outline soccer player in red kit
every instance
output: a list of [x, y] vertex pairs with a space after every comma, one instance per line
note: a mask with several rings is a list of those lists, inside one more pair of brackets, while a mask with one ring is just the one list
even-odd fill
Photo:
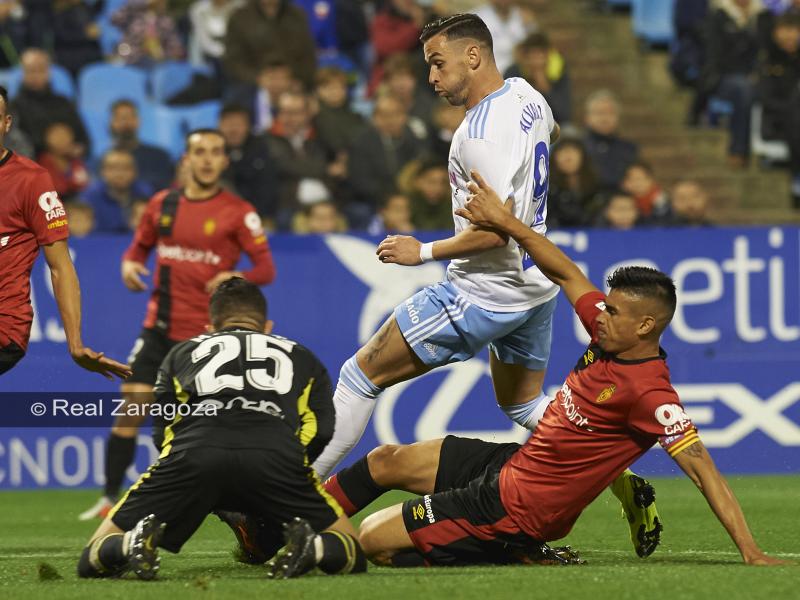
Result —
[[7, 113], [8, 99], [6, 88], [0, 87], [0, 375], [8, 371], [20, 361], [26, 352], [33, 318], [33, 311], [30, 300], [30, 276], [33, 265], [41, 246], [50, 269], [53, 288], [63, 323], [70, 355], [79, 366], [111, 378], [113, 374], [123, 378], [130, 374], [128, 367], [82, 345], [80, 326], [81, 315], [79, 282], [67, 247], [68, 227], [65, 211], [47, 171], [29, 159], [15, 154], [3, 146], [4, 139], [12, 124], [12, 117]]
[[592, 340], [541, 419], [525, 445], [499, 444], [454, 437], [404, 446], [382, 446], [363, 458], [359, 476], [337, 490], [326, 486], [338, 498], [381, 494], [386, 488], [398, 488], [426, 495], [369, 515], [360, 528], [360, 543], [373, 562], [386, 565], [524, 562], [542, 557], [574, 563], [574, 552], [552, 553], [544, 543], [567, 536], [581, 513], [618, 475], [658, 441], [697, 486], [739, 550], [745, 563], [761, 565], [783, 563], [763, 553], [752, 537], [739, 504], [707, 452], [670, 382], [665, 352], [659, 347], [660, 337], [672, 318], [676, 303], [675, 288], [669, 276], [647, 267], [622, 267], [609, 277], [610, 294], [603, 295], [557, 247], [514, 217], [475, 172], [471, 200], [456, 213], [481, 227], [490, 227], [514, 237], [550, 280], [561, 286]]
[[[155, 248], [156, 260], [153, 288], [140, 337], [136, 340], [129, 360], [133, 373], [120, 389], [129, 406], [148, 404], [154, 400], [152, 392], [160, 364], [171, 348], [179, 342], [206, 332], [209, 296], [222, 281], [237, 276], [259, 285], [269, 284], [275, 278], [275, 269], [266, 236], [253, 206], [241, 198], [221, 188], [220, 179], [228, 164], [224, 138], [218, 130], [202, 129], [188, 133], [183, 161], [188, 175], [184, 190], [162, 190], [150, 200], [130, 246], [123, 256], [121, 270], [123, 281], [128, 288], [137, 292], [148, 289], [141, 276], [150, 275], [144, 263]], [[79, 516], [83, 520], [105, 515], [113, 504], [122, 484], [126, 470], [134, 460], [138, 427], [144, 420], [140, 410], [117, 417], [107, 445], [104, 494], [94, 506]], [[244, 272], [234, 271], [243, 250], [250, 258], [253, 268]]]

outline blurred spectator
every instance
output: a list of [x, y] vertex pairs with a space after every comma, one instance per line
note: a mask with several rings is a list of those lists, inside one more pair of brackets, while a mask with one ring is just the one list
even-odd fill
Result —
[[336, 32], [339, 52], [348, 58], [366, 75], [368, 74], [369, 56], [370, 49], [369, 44], [369, 30], [365, 10], [365, 4], [358, 0], [335, 0], [336, 14]]
[[789, 123], [789, 134], [788, 138], [790, 150], [790, 162], [789, 166], [791, 175], [791, 193], [793, 206], [795, 210], [800, 210], [800, 108], [800, 85], [797, 85], [791, 97], [791, 104], [795, 109], [791, 111]]
[[329, 200], [323, 200], [311, 204], [305, 207], [296, 217], [293, 221], [293, 232], [301, 234], [320, 234], [341, 233], [347, 231], [347, 225], [346, 221], [339, 211], [335, 204]]
[[312, 125], [312, 108], [310, 99], [305, 93], [289, 92], [282, 95], [278, 101], [278, 113], [274, 124], [267, 138], [270, 155], [276, 166], [279, 184], [279, 208], [277, 216], [279, 228], [287, 227], [292, 213], [298, 209], [300, 182], [305, 179], [315, 180], [326, 187], [334, 184], [335, 180], [343, 178], [346, 172], [346, 164], [320, 141]]
[[[350, 171], [349, 181], [353, 189], [353, 199], [365, 212], [351, 219], [351, 225], [361, 228], [367, 225], [376, 208], [377, 203], [393, 186], [396, 178], [403, 166], [412, 160], [426, 153], [427, 147], [426, 143], [415, 136], [407, 125], [407, 115], [401, 102], [392, 96], [381, 95], [375, 102], [371, 126], [367, 127], [356, 139], [350, 153], [349, 167]], [[352, 210], [358, 210], [357, 204], [347, 206]]]
[[46, 129], [44, 135], [45, 150], [39, 154], [37, 162], [48, 171], [53, 181], [56, 191], [63, 201], [67, 202], [73, 200], [77, 195], [89, 182], [89, 173], [80, 157], [79, 147], [76, 143], [74, 133], [69, 124], [56, 122], [49, 125]]
[[128, 0], [128, 2], [111, 15], [111, 23], [123, 31], [123, 38], [116, 50], [117, 55], [125, 64], [146, 66], [166, 60], [179, 60], [186, 54], [174, 20], [167, 12], [167, 0]]
[[423, 27], [427, 20], [427, 12], [413, 0], [388, 0], [373, 19], [370, 28], [370, 37], [375, 57], [369, 88], [370, 94], [374, 93], [384, 77], [384, 62], [394, 54], [416, 52], [420, 46], [419, 36]]
[[466, 112], [464, 106], [454, 106], [442, 98], [435, 105], [433, 111], [433, 119], [434, 129], [431, 141], [432, 154], [444, 161], [448, 161], [450, 146], [455, 132], [462, 122]]
[[599, 193], [599, 188], [596, 174], [583, 145], [580, 140], [573, 138], [564, 138], [558, 142], [553, 149], [550, 164], [551, 171], [547, 207], [547, 227], [583, 227], [595, 222], [603, 206], [603, 199]]
[[591, 94], [587, 99], [585, 105], [585, 119], [586, 131], [584, 142], [588, 154], [591, 159], [601, 185], [613, 188], [618, 187], [628, 166], [638, 157], [638, 147], [632, 142], [618, 136], [620, 113], [620, 106], [614, 94], [607, 90], [600, 90]]
[[656, 220], [668, 217], [670, 209], [670, 205], [668, 196], [655, 180], [653, 171], [650, 165], [642, 161], [638, 161], [631, 164], [627, 169], [621, 185], [622, 190], [634, 198], [640, 216], [646, 219], [652, 218]]
[[519, 77], [523, 78], [545, 97], [552, 110], [556, 122], [563, 124], [571, 120], [571, 87], [566, 65], [563, 57], [556, 49], [552, 47], [546, 34], [538, 32], [528, 35], [516, 48], [517, 61], [504, 72], [505, 77]]
[[411, 219], [415, 230], [450, 230], [453, 226], [453, 212], [450, 185], [446, 162], [442, 162], [437, 158], [426, 158], [408, 163], [398, 178], [402, 188], [408, 191], [411, 203]]
[[800, 16], [783, 15], [777, 18], [774, 22], [771, 40], [762, 52], [759, 69], [758, 99], [763, 108], [761, 135], [767, 139], [782, 139], [787, 140], [792, 120], [792, 112], [800, 109], [797, 105], [792, 103], [792, 93], [800, 82]]
[[[22, 129], [16, 126], [12, 127], [5, 136], [4, 141], [4, 146], [18, 154], [35, 160], [35, 151], [32, 143], [28, 136], [24, 133]], [[12, 122], [16, 124], [17, 120], [16, 116], [12, 114]]]
[[256, 86], [236, 88], [231, 100], [242, 105], [251, 111], [254, 133], [267, 133], [274, 123], [278, 100], [283, 93], [291, 91], [299, 91], [301, 86], [298, 81], [293, 78], [291, 67], [283, 59], [269, 59], [257, 71]]
[[633, 197], [623, 192], [613, 192], [609, 198], [605, 206], [601, 217], [598, 223], [598, 227], [620, 230], [629, 230], [636, 226], [639, 219], [639, 214], [637, 209], [636, 202]]
[[83, 238], [87, 236], [95, 230], [95, 223], [94, 212], [91, 206], [82, 202], [70, 202], [65, 204], [70, 237]]
[[129, 232], [130, 214], [135, 202], [147, 201], [155, 190], [147, 183], [137, 178], [136, 166], [134, 157], [129, 151], [121, 149], [112, 149], [105, 153], [102, 160], [99, 179], [92, 182], [81, 195], [84, 201], [94, 209], [96, 230], [103, 232]]
[[[706, 33], [707, 54], [697, 89], [698, 97], [693, 104], [695, 112], [699, 110], [711, 96], [731, 103], [733, 109], [729, 123], [730, 136], [729, 159], [730, 166], [739, 167], [745, 166], [749, 152], [750, 114], [754, 96], [754, 84], [752, 78], [755, 72], [758, 49], [757, 17], [762, 8], [759, 0], [719, 0], [718, 7], [708, 17]], [[698, 115], [693, 113], [689, 118], [690, 122], [696, 122]]]
[[368, 233], [372, 235], [395, 234], [404, 234], [411, 233], [415, 230], [411, 220], [411, 204], [408, 196], [395, 190], [387, 194], [381, 204], [378, 213], [370, 224], [367, 229]]
[[140, 124], [137, 106], [132, 100], [122, 99], [115, 102], [112, 106], [109, 127], [113, 142], [115, 147], [131, 152], [135, 158], [138, 177], [143, 180], [157, 190], [169, 187], [174, 178], [174, 165], [170, 156], [166, 151], [159, 147], [142, 143], [138, 136]]
[[366, 125], [364, 118], [350, 108], [348, 101], [347, 75], [344, 71], [333, 67], [325, 67], [318, 70], [316, 77], [316, 94], [319, 104], [319, 109], [315, 119], [317, 129], [321, 140], [330, 147], [338, 151], [346, 151], [352, 144], [354, 139], [363, 129]]
[[70, 71], [73, 77], [76, 77], [81, 68], [87, 64], [103, 60], [99, 43], [100, 29], [95, 20], [95, 11], [83, 0], [54, 0], [53, 5], [53, 49], [56, 62]]
[[418, 137], [427, 137], [429, 130], [432, 126], [432, 112], [437, 100], [428, 87], [423, 87], [418, 84], [412, 61], [408, 55], [402, 54], [396, 54], [387, 59], [384, 66], [384, 76], [381, 91], [396, 98], [403, 103], [405, 111], [409, 116], [409, 125]]
[[83, 152], [87, 152], [89, 142], [87, 133], [74, 104], [67, 98], [54, 93], [50, 86], [50, 58], [43, 50], [32, 48], [25, 51], [21, 57], [22, 67], [22, 82], [20, 90], [12, 103], [12, 111], [16, 116], [16, 124], [31, 140], [37, 153], [44, 149], [44, 132], [49, 125], [56, 122], [68, 124], [74, 133], [77, 143], [81, 145]]
[[53, 19], [52, 0], [20, 0], [20, 4], [24, 7], [25, 35], [25, 42], [23, 47], [49, 48], [52, 42], [52, 27]]
[[248, 0], [247, 4], [231, 15], [226, 34], [224, 64], [227, 76], [232, 80], [244, 84], [255, 84], [258, 73], [265, 59], [280, 59], [290, 65], [294, 77], [301, 81], [307, 89], [311, 89], [316, 65], [315, 48], [305, 13], [302, 8], [294, 5], [288, 0]]
[[514, 62], [514, 48], [532, 31], [537, 28], [532, 15], [528, 10], [523, 11], [513, 0], [489, 0], [488, 4], [480, 6], [473, 10], [486, 24], [493, 38], [493, 47], [495, 62], [500, 73], [504, 73]]
[[699, 77], [705, 58], [705, 25], [709, 7], [709, 0], [675, 0], [675, 5], [673, 11], [673, 23], [675, 35], [670, 47], [670, 57], [669, 68], [676, 81], [685, 86], [695, 86]]
[[230, 164], [222, 177], [235, 188], [236, 193], [253, 204], [261, 217], [274, 217], [277, 209], [277, 177], [273, 163], [270, 158], [266, 136], [253, 134], [250, 113], [245, 108], [235, 105], [226, 105], [221, 112], [218, 127], [225, 139]]
[[15, 66], [19, 60], [19, 54], [24, 46], [24, 36], [25, 32], [24, 21], [25, 13], [21, 3], [17, 0], [0, 0], [0, 71]]
[[244, 0], [196, 0], [189, 9], [189, 17], [191, 25], [192, 38], [190, 54], [193, 63], [203, 62], [212, 66], [218, 75], [222, 72], [222, 61], [225, 51], [225, 40], [228, 22], [232, 13], [244, 5]]
[[673, 185], [671, 196], [671, 218], [666, 224], [682, 226], [708, 226], [712, 224], [707, 217], [708, 195], [698, 182], [691, 180], [683, 180]]

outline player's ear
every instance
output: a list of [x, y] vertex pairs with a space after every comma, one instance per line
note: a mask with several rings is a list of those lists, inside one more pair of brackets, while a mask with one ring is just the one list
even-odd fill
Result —
[[471, 69], [476, 69], [480, 66], [482, 57], [481, 54], [480, 46], [476, 44], [472, 44], [466, 48], [467, 56], [467, 63]]
[[656, 320], [654, 316], [650, 315], [645, 315], [641, 318], [640, 323], [637, 329], [637, 335], [640, 337], [644, 337], [650, 335], [654, 331], [656, 324]]
[[272, 331], [274, 326], [274, 322], [271, 320], [267, 320], [264, 326], [264, 334], [269, 335]]

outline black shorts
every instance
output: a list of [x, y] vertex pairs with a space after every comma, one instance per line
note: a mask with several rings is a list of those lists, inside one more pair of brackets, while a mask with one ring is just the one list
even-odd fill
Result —
[[434, 494], [407, 501], [403, 504], [402, 513], [406, 529], [416, 548], [429, 564], [441, 565], [490, 564], [506, 564], [520, 562], [519, 553], [541, 544], [521, 531], [508, 515], [500, 499], [499, 476], [502, 466], [518, 448], [519, 444], [496, 444], [474, 439], [447, 436], [443, 442]]
[[0, 347], [0, 376], [13, 368], [25, 355], [25, 351], [14, 342], [10, 342], [8, 345]]
[[177, 552], [199, 527], [208, 514], [216, 510], [229, 510], [251, 515], [268, 524], [272, 530], [280, 531], [280, 525], [296, 517], [306, 518], [317, 532], [330, 527], [343, 513], [337, 502], [324, 491], [314, 471], [303, 463], [303, 450], [295, 448], [296, 440], [292, 439], [283, 449], [234, 449], [203, 447], [173, 451], [164, 458], [159, 458], [131, 487], [109, 514], [114, 524], [126, 531], [147, 515], [152, 514], [167, 525], [161, 546], [172, 552]]
[[155, 385], [159, 367], [170, 350], [179, 342], [169, 338], [163, 333], [155, 329], [144, 328], [135, 342], [128, 359], [133, 374], [124, 381], [128, 383], [139, 383], [151, 385]]

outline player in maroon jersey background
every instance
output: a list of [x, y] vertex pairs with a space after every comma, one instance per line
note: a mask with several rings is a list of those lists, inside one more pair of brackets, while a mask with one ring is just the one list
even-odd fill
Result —
[[[156, 256], [151, 295], [141, 333], [134, 345], [129, 360], [133, 373], [120, 389], [129, 405], [149, 404], [153, 399], [152, 391], [161, 361], [175, 344], [206, 332], [209, 296], [220, 283], [236, 275], [258, 285], [269, 284], [275, 277], [275, 269], [260, 218], [251, 203], [221, 188], [220, 179], [228, 164], [224, 139], [218, 130], [202, 129], [188, 133], [183, 161], [187, 174], [185, 188], [178, 190], [162, 190], [151, 198], [130, 245], [122, 258], [121, 273], [124, 284], [135, 293], [149, 288], [142, 278], [151, 274], [144, 264], [154, 249]], [[113, 504], [122, 484], [126, 470], [134, 460], [138, 428], [145, 417], [135, 416], [117, 416], [107, 447], [105, 469], [106, 480], [103, 498], [79, 517], [83, 520], [105, 515]], [[250, 259], [253, 268], [244, 272], [234, 271], [243, 250]]]
[[26, 353], [33, 317], [33, 311], [30, 300], [30, 276], [33, 265], [41, 246], [50, 270], [53, 289], [61, 316], [71, 357], [81, 368], [100, 373], [110, 379], [114, 375], [124, 378], [130, 374], [128, 367], [84, 346], [81, 339], [81, 314], [79, 282], [68, 249], [68, 226], [65, 211], [47, 171], [36, 163], [5, 148], [4, 139], [12, 124], [12, 118], [7, 112], [8, 98], [6, 89], [0, 86], [0, 376], [12, 368]]

